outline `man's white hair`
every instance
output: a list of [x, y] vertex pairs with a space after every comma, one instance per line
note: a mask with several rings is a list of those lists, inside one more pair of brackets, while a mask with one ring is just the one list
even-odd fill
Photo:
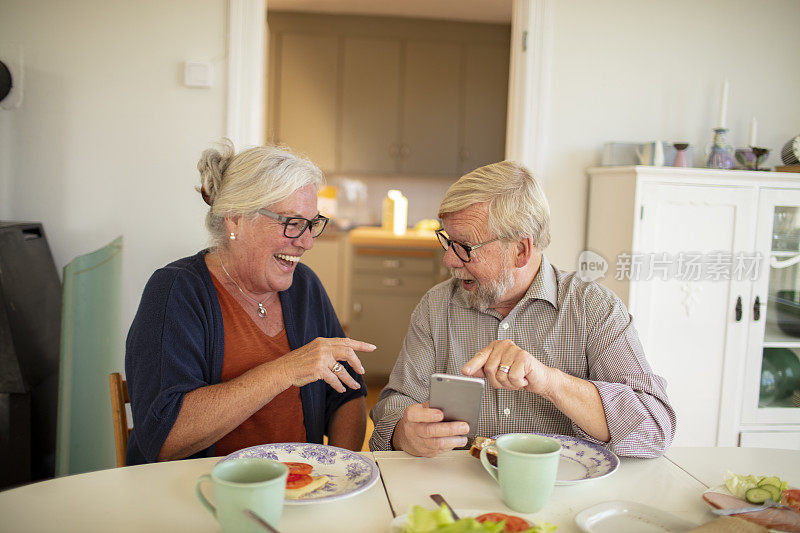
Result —
[[549, 205], [541, 187], [530, 171], [526, 167], [511, 161], [503, 161], [481, 167], [463, 176], [450, 187], [440, 205], [438, 214], [440, 218], [448, 214], [460, 211], [474, 204], [487, 203], [489, 209], [487, 228], [493, 238], [514, 241], [532, 237], [536, 251], [542, 252], [550, 243], [550, 214]]

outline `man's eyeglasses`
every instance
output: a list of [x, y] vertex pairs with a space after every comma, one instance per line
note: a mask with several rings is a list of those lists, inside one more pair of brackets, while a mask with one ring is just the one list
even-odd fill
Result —
[[324, 230], [329, 220], [328, 218], [318, 214], [314, 219], [310, 220], [302, 217], [286, 217], [263, 208], [258, 210], [258, 213], [274, 219], [280, 222], [284, 225], [284, 236], [288, 238], [299, 238], [308, 228], [313, 238], [318, 237]]
[[466, 263], [471, 261], [471, 253], [482, 246], [501, 239], [497, 238], [474, 245], [469, 245], [452, 240], [445, 234], [443, 229], [438, 229], [435, 232], [442, 247], [446, 250], [451, 247], [456, 255], [461, 261]]

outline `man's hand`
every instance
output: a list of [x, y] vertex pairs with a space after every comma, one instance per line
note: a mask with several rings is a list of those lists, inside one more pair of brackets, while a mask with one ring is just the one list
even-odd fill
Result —
[[491, 386], [498, 389], [517, 390], [524, 389], [547, 397], [552, 370], [530, 354], [519, 347], [512, 340], [496, 340], [478, 352], [475, 356], [462, 366], [461, 372], [466, 376], [485, 377]]
[[395, 428], [392, 442], [395, 449], [402, 450], [412, 455], [427, 457], [434, 457], [439, 454], [467, 444], [467, 435], [470, 429], [467, 423], [458, 421], [448, 422], [443, 422], [443, 413], [439, 410], [430, 408], [426, 401], [424, 404], [414, 404], [407, 407]]

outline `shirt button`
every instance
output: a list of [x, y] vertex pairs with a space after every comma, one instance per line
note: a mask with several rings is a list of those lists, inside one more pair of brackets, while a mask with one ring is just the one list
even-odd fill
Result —
[[507, 330], [509, 328], [509, 324], [508, 323], [504, 323], [502, 326], [504, 330], [505, 329]]
[[503, 412], [505, 416], [509, 416], [511, 411], [510, 412], [510, 408], [505, 408], [503, 411]]

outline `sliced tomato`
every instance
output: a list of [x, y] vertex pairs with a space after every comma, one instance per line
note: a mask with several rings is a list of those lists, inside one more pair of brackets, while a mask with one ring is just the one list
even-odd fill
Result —
[[479, 523], [488, 522], [498, 523], [505, 520], [504, 532], [513, 533], [525, 531], [531, 527], [527, 521], [519, 517], [500, 513], [486, 513], [475, 518]]
[[305, 474], [310, 475], [313, 469], [313, 468], [310, 464], [299, 462], [284, 462], [289, 469], [289, 474]]
[[306, 474], [289, 474], [287, 478], [286, 484], [286, 488], [291, 489], [297, 489], [305, 486], [311, 483], [313, 480], [311, 476]]
[[782, 503], [791, 507], [799, 512], [800, 512], [800, 489], [794, 489], [792, 490], [787, 490], [783, 491], [782, 496]]

